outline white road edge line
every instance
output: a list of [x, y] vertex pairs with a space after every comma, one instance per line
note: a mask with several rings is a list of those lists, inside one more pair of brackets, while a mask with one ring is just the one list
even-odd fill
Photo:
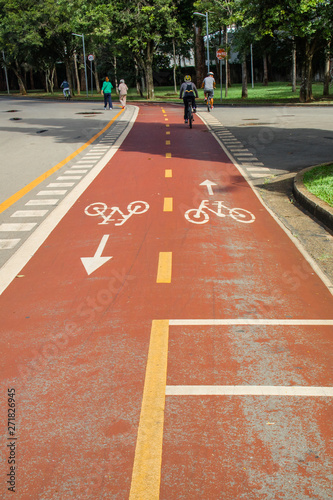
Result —
[[138, 107], [134, 106], [134, 112], [126, 127], [112, 147], [106, 154], [84, 178], [73, 189], [40, 225], [15, 253], [4, 265], [0, 270], [0, 296], [44, 242], [49, 235], [81, 195], [99, 174], [115, 154], [118, 150], [133, 126], [138, 114]]
[[288, 396], [298, 397], [300, 396], [315, 397], [333, 397], [333, 387], [321, 387], [299, 386], [257, 386], [253, 385], [241, 386], [219, 386], [195, 385], [173, 386], [167, 385], [165, 393], [168, 396], [209, 396], [213, 395], [224, 396]]
[[327, 276], [323, 272], [315, 261], [301, 244], [283, 224], [280, 220], [275, 214], [261, 198], [255, 188], [253, 184], [251, 179], [245, 170], [241, 167], [233, 156], [224, 145], [216, 134], [213, 129], [202, 115], [201, 113], [197, 113], [197, 114], [210, 131], [221, 147], [230, 160], [235, 166], [246, 180], [250, 186], [256, 196], [260, 202], [270, 214], [282, 229], [288, 236], [299, 250], [315, 272], [325, 285], [331, 294], [333, 295], [333, 284]]

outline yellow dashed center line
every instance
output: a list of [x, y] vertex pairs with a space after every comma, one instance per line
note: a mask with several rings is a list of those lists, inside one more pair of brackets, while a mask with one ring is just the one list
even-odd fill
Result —
[[171, 283], [172, 269], [172, 252], [160, 252], [159, 255], [158, 269], [157, 274], [157, 278], [156, 282], [159, 283]]
[[171, 158], [171, 153], [166, 153], [166, 158]]
[[166, 127], [170, 127], [170, 125], [168, 124], [166, 124]]
[[171, 143], [170, 140], [166, 140], [165, 144], [168, 145], [172, 144]]
[[166, 135], [170, 135], [170, 131], [166, 131]]
[[165, 177], [167, 178], [171, 178], [172, 176], [172, 170], [170, 169], [165, 169]]
[[164, 202], [163, 211], [166, 212], [172, 212], [173, 210], [173, 198], [171, 197], [166, 197], [164, 198]]

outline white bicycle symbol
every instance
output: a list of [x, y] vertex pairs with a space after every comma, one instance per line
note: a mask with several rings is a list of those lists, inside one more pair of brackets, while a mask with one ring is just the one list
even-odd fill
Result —
[[[114, 226], [119, 226], [125, 223], [132, 215], [137, 214], [141, 214], [147, 212], [149, 208], [149, 203], [142, 201], [133, 201], [127, 206], [128, 214], [124, 214], [119, 207], [112, 207], [108, 208], [106, 204], [101, 202], [98, 202], [91, 204], [85, 208], [85, 214], [89, 216], [100, 216], [104, 219], [98, 225], [108, 224], [109, 222], [117, 220]], [[121, 216], [117, 218], [112, 218], [117, 212]], [[110, 214], [106, 215], [107, 210], [110, 210]]]
[[[217, 212], [208, 206], [210, 200], [203, 200], [200, 205], [198, 209], [190, 209], [185, 212], [185, 218], [190, 222], [196, 224], [206, 224], [209, 220], [209, 211], [222, 218], [228, 215], [239, 222], [246, 223], [251, 223], [255, 221], [255, 216], [250, 212], [244, 209], [240, 208], [233, 208], [231, 209], [224, 205], [222, 201], [212, 202], [212, 205], [217, 205]], [[226, 214], [222, 213], [222, 209], [225, 209], [229, 212]]]

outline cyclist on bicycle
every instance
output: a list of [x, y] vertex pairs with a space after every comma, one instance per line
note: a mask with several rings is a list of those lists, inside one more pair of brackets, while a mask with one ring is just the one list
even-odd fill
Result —
[[182, 84], [180, 88], [180, 94], [179, 99], [183, 98], [184, 106], [184, 117], [185, 123], [188, 123], [188, 110], [189, 102], [191, 102], [193, 111], [194, 113], [196, 110], [196, 106], [195, 97], [198, 98], [198, 92], [195, 84], [191, 80], [191, 76], [186, 75]]
[[213, 104], [214, 90], [216, 87], [216, 83], [214, 78], [214, 74], [213, 72], [209, 72], [207, 76], [207, 77], [204, 78], [201, 88], [204, 88], [205, 102], [207, 101], [207, 98], [211, 97], [211, 106], [213, 109]]
[[66, 97], [67, 91], [70, 96], [70, 91], [69, 84], [65, 79], [60, 86], [63, 90], [64, 97], [66, 98]]

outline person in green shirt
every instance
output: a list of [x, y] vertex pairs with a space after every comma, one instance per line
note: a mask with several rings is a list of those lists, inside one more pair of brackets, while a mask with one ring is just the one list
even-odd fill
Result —
[[104, 93], [104, 110], [108, 109], [107, 108], [107, 104], [109, 103], [109, 109], [113, 109], [111, 97], [111, 92], [113, 87], [108, 77], [105, 77], [105, 81], [103, 83], [101, 92], [102, 96]]

